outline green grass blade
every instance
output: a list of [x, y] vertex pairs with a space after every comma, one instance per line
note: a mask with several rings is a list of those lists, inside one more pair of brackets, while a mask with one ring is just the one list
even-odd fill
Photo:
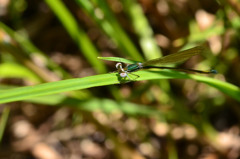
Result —
[[82, 89], [94, 87], [99, 86], [114, 84], [119, 83], [116, 75], [112, 73], [113, 74], [105, 74], [93, 76], [86, 77], [84, 78], [80, 78], [65, 80], [54, 82], [46, 83], [34, 86], [30, 86], [17, 88], [9, 90], [3, 91], [1, 91], [0, 96], [0, 103], [4, 103], [14, 101], [20, 100], [27, 99], [34, 97], [47, 95], [59, 93], [69, 91]]
[[[32, 86], [23, 87], [12, 89], [1, 91], [0, 96], [0, 103], [4, 103], [28, 99], [39, 96], [49, 95], [63, 92], [76, 90], [89, 88], [93, 87], [117, 84], [125, 80], [119, 81], [119, 77], [117, 73], [108, 73], [110, 74], [105, 74], [92, 76], [81, 78], [72, 79], [53, 82]], [[238, 87], [229, 83], [221, 81], [208, 77], [196, 75], [191, 75], [175, 71], [161, 70], [163, 71], [139, 71], [134, 74], [141, 76], [135, 80], [138, 81], [142, 80], [165, 79], [176, 79], [174, 78], [183, 79], [194, 79], [200, 82], [205, 83], [217, 89], [230, 96], [240, 102], [240, 91]]]
[[211, 78], [203, 76], [190, 75], [191, 78], [197, 81], [205, 83], [209, 85], [210, 86], [214, 87], [224, 93], [230, 96], [240, 102], [240, 88], [232, 84], [218, 80]]
[[190, 23], [190, 35], [187, 39], [187, 41], [194, 42], [204, 41], [210, 37], [212, 36], [221, 35], [224, 33], [225, 29], [223, 25], [219, 25], [219, 23], [214, 24], [214, 25], [203, 32], [199, 29], [199, 25], [194, 21]]
[[100, 8], [103, 13], [104, 17], [104, 19], [106, 19], [113, 29], [114, 29], [110, 36], [110, 37], [114, 37], [114, 38], [118, 44], [122, 49], [122, 50], [131, 56], [131, 58], [138, 60], [143, 60], [142, 56], [141, 55], [134, 45], [129, 37], [126, 33], [122, 28], [114, 14], [110, 8], [108, 3], [107, 2], [107, 1], [92, 0], [92, 2]]
[[129, 60], [124, 58], [116, 57], [98, 57], [98, 59], [105, 60], [109, 61], [120, 62], [128, 64], [133, 64], [137, 62], [138, 61]]
[[140, 39], [140, 45], [147, 60], [148, 60], [160, 57], [162, 55], [161, 51], [156, 42], [153, 36], [153, 32], [151, 26], [150, 26], [146, 17], [144, 14], [140, 4], [135, 1], [137, 0], [126, 0], [122, 1], [123, 5], [124, 5], [124, 9], [128, 14], [131, 19], [135, 32], [136, 32]]
[[102, 62], [99, 62], [96, 57], [99, 56], [98, 52], [94, 45], [93, 45], [91, 41], [86, 34], [83, 29], [81, 29], [77, 22], [69, 11], [64, 5], [62, 1], [58, 0], [53, 0], [55, 1], [49, 0], [44, 0], [53, 11], [59, 19], [72, 38], [81, 50], [84, 55], [87, 59], [89, 63], [93, 66], [98, 73], [102, 73], [106, 72], [106, 69]]
[[[103, 13], [100, 10], [100, 8], [96, 8], [96, 6], [90, 1], [75, 0], [78, 5], [90, 16], [96, 23], [105, 33], [106, 34], [107, 34], [123, 53], [124, 55], [132, 57], [135, 57], [135, 55], [128, 51], [127, 50], [124, 45], [122, 45], [120, 40], [119, 40], [117, 35], [116, 37], [116, 32], [111, 22], [104, 18], [103, 19], [100, 15]], [[97, 10], [100, 13], [96, 13]]]
[[26, 68], [21, 65], [19, 65], [15, 63], [4, 63], [0, 64], [0, 78], [22, 78], [26, 80], [28, 80], [34, 83], [40, 83], [41, 81], [41, 79], [33, 73], [33, 72]]
[[0, 22], [0, 28], [4, 30], [9, 36], [17, 42], [23, 51], [21, 52], [31, 57], [40, 58], [46, 64], [48, 68], [52, 68], [50, 69], [57, 74], [59, 74], [59, 72], [61, 72], [61, 76], [67, 78], [71, 77], [60, 67], [47, 56], [36, 47], [26, 36], [19, 33], [13, 30], [7, 26], [3, 23]]
[[10, 108], [9, 107], [5, 107], [1, 115], [0, 124], [0, 143], [1, 143], [4, 132], [8, 118], [10, 112]]
[[140, 78], [135, 80], [140, 80], [159, 79], [170, 79], [174, 78], [185, 79], [192, 79], [206, 84], [213, 87], [226, 94], [238, 101], [240, 101], [240, 88], [234, 85], [227, 82], [222, 81], [212, 78], [204, 76], [189, 74], [179, 72], [175, 71], [169, 71], [165, 70], [163, 71], [139, 71], [139, 73], [137, 72], [136, 74], [140, 76]]
[[117, 111], [120, 111], [128, 115], [133, 115], [154, 116], [159, 116], [163, 117], [163, 114], [159, 111], [158, 111], [154, 108], [148, 106], [136, 104], [128, 102], [123, 101], [119, 101], [108, 99], [104, 99], [92, 98], [88, 100], [80, 100], [76, 98], [67, 97], [64, 95], [60, 94], [57, 94], [53, 95], [37, 97], [26, 100], [28, 102], [36, 103], [40, 104], [56, 106], [57, 105], [66, 105], [87, 111], [93, 111], [100, 110], [106, 113], [113, 113]]

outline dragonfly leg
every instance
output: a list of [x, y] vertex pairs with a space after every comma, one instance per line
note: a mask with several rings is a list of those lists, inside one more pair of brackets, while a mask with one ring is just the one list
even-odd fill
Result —
[[[134, 80], [140, 77], [140, 76], [133, 73], [130, 73], [130, 74], [135, 76], [137, 78], [134, 78]], [[129, 76], [127, 76], [129, 80], [131, 80]]]
[[126, 76], [131, 82], [131, 79], [126, 71]]

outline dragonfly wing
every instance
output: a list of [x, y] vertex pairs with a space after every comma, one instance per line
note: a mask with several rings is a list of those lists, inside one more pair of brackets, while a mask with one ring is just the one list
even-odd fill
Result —
[[191, 57], [199, 54], [203, 52], [205, 48], [202, 46], [198, 46], [187, 50], [185, 50], [172, 54], [159, 58], [151, 60], [148, 61], [143, 63], [144, 66], [155, 65], [161, 65], [177, 63], [185, 61]]

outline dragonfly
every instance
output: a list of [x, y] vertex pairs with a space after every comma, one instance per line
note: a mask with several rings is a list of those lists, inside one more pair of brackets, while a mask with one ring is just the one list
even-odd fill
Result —
[[[196, 46], [196, 47], [186, 50], [185, 50], [175, 53], [169, 55], [154, 59], [144, 62], [138, 62], [133, 64], [127, 65], [125, 66], [127, 67], [123, 67], [122, 63], [117, 63], [116, 66], [117, 72], [119, 73], [120, 77], [125, 78], [127, 77], [130, 80], [129, 74], [144, 69], [149, 69], [153, 68], [162, 69], [169, 69], [181, 71], [186, 72], [193, 72], [205, 74], [216, 74], [217, 72], [216, 70], [212, 70], [208, 71], [199, 70], [184, 68], [171, 67], [161, 66], [156, 66], [158, 65], [177, 64], [175, 63], [183, 62], [187, 60], [193, 56], [201, 54], [204, 50], [205, 48], [202, 46]], [[136, 75], [136, 76], [140, 77], [137, 75]]]

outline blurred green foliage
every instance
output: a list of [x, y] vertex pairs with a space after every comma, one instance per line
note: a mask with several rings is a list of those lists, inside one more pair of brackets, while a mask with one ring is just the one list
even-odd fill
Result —
[[[27, 154], [21, 152], [30, 152], [35, 158], [39, 158], [32, 149], [20, 150], [11, 145], [17, 144], [20, 148], [24, 142], [9, 140], [14, 132], [14, 127], [6, 133], [8, 129], [17, 123], [18, 119], [24, 119], [34, 126], [34, 131], [41, 133], [43, 127], [47, 128], [44, 132], [49, 138], [53, 138], [67, 145], [75, 140], [82, 144], [90, 141], [101, 148], [94, 147], [91, 152], [100, 152], [95, 156], [84, 149], [88, 146], [78, 147], [79, 155], [94, 158], [197, 158], [201, 156], [217, 156], [217, 158], [239, 158], [240, 146], [228, 143], [239, 142], [240, 122], [240, 71], [239, 44], [240, 16], [240, 5], [233, 0], [221, 1], [173, 1], [158, 0], [154, 1], [119, 0], [107, 1], [93, 0], [83, 1], [79, 0], [71, 1], [50, 0], [38, 1], [21, 0], [1, 2], [0, 42], [0, 102], [6, 105], [1, 105], [0, 138], [2, 145], [7, 144], [0, 152], [0, 157], [5, 153], [9, 158], [12, 154], [2, 152], [20, 152], [26, 158]], [[140, 71], [135, 73], [140, 76], [133, 82], [127, 82], [120, 78], [116, 72], [115, 62], [143, 61], [155, 58], [204, 43], [209, 49], [201, 56], [196, 56], [180, 66], [205, 70], [212, 68], [218, 70], [219, 74], [208, 77], [204, 75], [195, 75], [166, 70], [158, 71]], [[49, 137], [51, 133], [69, 128], [69, 139]], [[90, 126], [95, 125], [90, 133], [84, 128], [74, 137], [74, 128], [78, 126]], [[63, 158], [74, 154], [73, 148], [66, 146], [64, 152], [57, 151]], [[56, 115], [62, 110], [65, 114], [64, 119]], [[44, 120], [49, 118], [54, 119], [55, 124]], [[99, 59], [111, 60], [106, 62]], [[38, 109], [43, 109], [41, 114]], [[45, 144], [49, 143], [46, 138]]]

